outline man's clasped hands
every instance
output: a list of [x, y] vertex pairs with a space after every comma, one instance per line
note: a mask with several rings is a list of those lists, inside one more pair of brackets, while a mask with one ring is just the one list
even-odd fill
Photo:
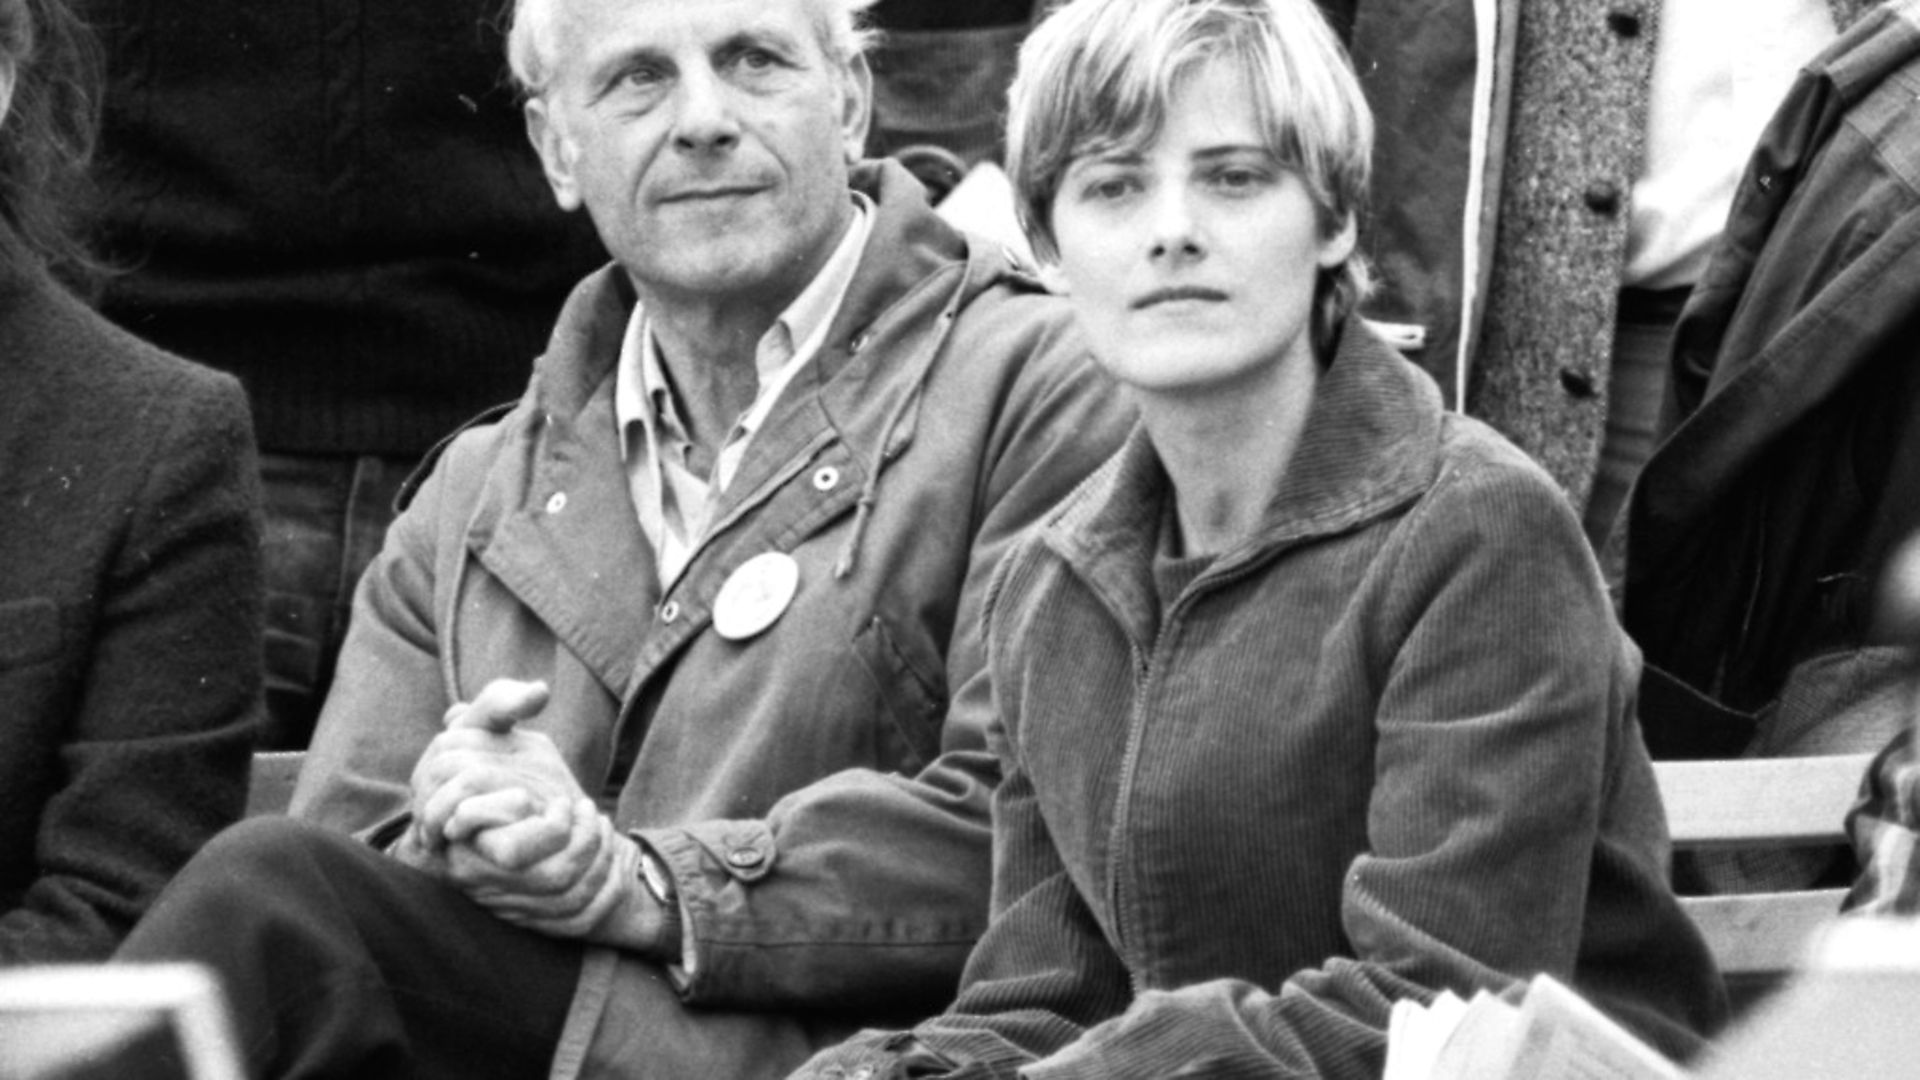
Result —
[[411, 775], [411, 825], [389, 850], [397, 859], [449, 882], [504, 921], [556, 936], [648, 952], [667, 948], [676, 954], [678, 942], [664, 942], [667, 914], [641, 881], [639, 842], [620, 832], [583, 789], [549, 737], [521, 726], [548, 705], [546, 683], [499, 679], [488, 684], [472, 701], [453, 705], [443, 716], [444, 727], [420, 758]]

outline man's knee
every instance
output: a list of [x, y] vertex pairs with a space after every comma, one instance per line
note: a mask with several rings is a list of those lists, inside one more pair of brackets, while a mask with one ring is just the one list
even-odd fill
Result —
[[242, 820], [214, 837], [183, 870], [175, 885], [197, 884], [216, 888], [225, 882], [244, 888], [315, 876], [328, 877], [340, 864], [354, 862], [361, 854], [372, 855], [358, 840], [309, 823], [277, 815], [263, 815]]
[[313, 917], [316, 905], [340, 886], [355, 861], [380, 858], [352, 838], [278, 815], [245, 819], [214, 837], [179, 873], [138, 926], [122, 950], [122, 956], [156, 958], [194, 951], [201, 938], [244, 935], [247, 929], [282, 920], [303, 921]]

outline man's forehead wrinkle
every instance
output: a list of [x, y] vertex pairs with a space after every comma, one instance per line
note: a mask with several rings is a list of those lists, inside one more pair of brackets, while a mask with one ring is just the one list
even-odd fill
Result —
[[591, 25], [577, 13], [577, 5], [560, 5], [562, 27], [556, 28], [560, 54], [585, 60], [585, 70], [594, 75], [642, 61], [674, 66], [674, 52], [686, 48], [710, 57], [723, 56], [750, 47], [766, 47], [800, 58], [811, 27], [794, 28], [759, 11], [743, 20], [731, 19], [708, 28], [697, 18], [676, 19], [674, 26], [657, 25], [643, 36], [628, 32], [621, 26]]

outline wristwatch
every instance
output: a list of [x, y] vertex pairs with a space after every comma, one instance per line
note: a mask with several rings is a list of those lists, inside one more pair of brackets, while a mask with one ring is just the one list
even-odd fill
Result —
[[645, 888], [660, 906], [662, 918], [658, 958], [674, 965], [684, 964], [683, 941], [683, 921], [674, 883], [666, 868], [651, 850], [641, 845], [640, 860], [640, 877]]
[[643, 847], [640, 856], [640, 876], [649, 893], [665, 908], [677, 912], [677, 892], [671, 877], [655, 855]]

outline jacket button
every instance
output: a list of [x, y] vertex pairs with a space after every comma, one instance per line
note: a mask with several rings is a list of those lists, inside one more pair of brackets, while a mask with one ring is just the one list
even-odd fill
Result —
[[1559, 374], [1560, 383], [1569, 395], [1582, 400], [1593, 398], [1596, 394], [1596, 383], [1592, 373], [1580, 368], [1568, 367], [1562, 369]]
[[1607, 13], [1606, 21], [1610, 30], [1620, 37], [1629, 39], [1638, 37], [1642, 29], [1641, 17], [1637, 10], [1626, 7], [1617, 7]]
[[833, 490], [838, 484], [840, 477], [840, 473], [838, 469], [832, 466], [824, 466], [816, 471], [812, 477], [812, 484], [819, 492], [827, 492]]
[[1621, 193], [1619, 187], [1611, 181], [1599, 180], [1588, 184], [1583, 193], [1583, 199], [1588, 208], [1597, 213], [1610, 215], [1617, 212], [1621, 203]]
[[750, 847], [737, 847], [729, 851], [727, 855], [727, 862], [736, 868], [747, 869], [758, 865], [764, 861], [764, 856], [758, 849]]
[[659, 612], [661, 620], [669, 624], [676, 621], [680, 613], [680, 606], [676, 600], [669, 600], [662, 605]]
[[554, 492], [546, 502], [545, 509], [548, 514], [557, 514], [564, 510], [568, 500], [565, 492]]

